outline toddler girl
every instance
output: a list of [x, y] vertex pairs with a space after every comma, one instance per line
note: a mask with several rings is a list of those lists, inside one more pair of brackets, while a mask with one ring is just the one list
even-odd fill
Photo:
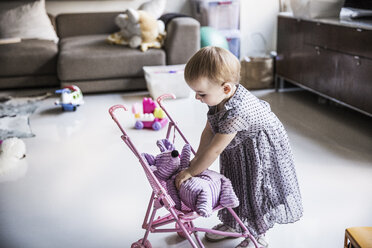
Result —
[[[285, 129], [274, 113], [270, 109], [269, 104], [257, 98], [239, 84], [240, 74], [240, 62], [233, 54], [223, 48], [213, 47], [205, 47], [198, 51], [188, 62], [185, 68], [185, 79], [187, 83], [196, 93], [196, 99], [209, 106], [206, 125], [202, 133], [197, 153], [190, 163], [190, 167], [176, 175], [176, 185], [178, 189], [184, 181], [204, 171], [220, 156], [220, 170], [222, 174], [229, 178], [240, 201], [240, 206], [234, 209], [253, 236], [257, 238], [259, 243], [266, 248], [268, 245], [262, 236], [276, 223], [282, 224], [296, 222], [302, 215], [302, 203], [289, 141]], [[240, 231], [240, 227], [226, 208], [217, 213], [222, 223], [214, 227], [214, 229], [224, 231]], [[211, 241], [218, 241], [228, 237], [207, 233], [206, 238]], [[247, 238], [238, 247], [254, 247], [252, 242]]]

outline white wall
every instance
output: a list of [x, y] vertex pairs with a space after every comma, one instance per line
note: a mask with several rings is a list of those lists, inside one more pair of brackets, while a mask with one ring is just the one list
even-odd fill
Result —
[[[50, 1], [46, 0], [46, 8], [49, 13], [56, 15], [62, 13], [69, 13], [90, 12], [103, 11], [107, 12], [112, 11], [119, 11], [124, 10], [130, 7], [132, 8], [136, 8], [142, 3], [149, 0], [132, 0], [110, 1]], [[166, 12], [179, 12], [189, 14], [190, 12], [189, 4], [188, 0], [168, 0], [166, 7]]]
[[[277, 16], [279, 11], [279, 0], [241, 0], [241, 18], [240, 22], [241, 30], [241, 58], [244, 58], [244, 56], [254, 56], [261, 52], [277, 50], [276, 49]], [[266, 42], [266, 46], [264, 43], [258, 34], [261, 34]]]

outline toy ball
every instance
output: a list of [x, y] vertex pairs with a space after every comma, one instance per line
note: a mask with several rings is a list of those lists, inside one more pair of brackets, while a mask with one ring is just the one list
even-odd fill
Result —
[[224, 48], [228, 50], [229, 49], [227, 40], [217, 29], [210, 27], [204, 26], [200, 28], [201, 47], [211, 46], [215, 46]]
[[13, 137], [14, 138], [9, 138], [3, 141], [0, 146], [0, 183], [2, 182], [13, 181], [18, 179], [22, 177], [26, 174], [28, 167], [27, 162], [25, 158], [26, 154], [26, 147], [24, 142], [20, 139]]

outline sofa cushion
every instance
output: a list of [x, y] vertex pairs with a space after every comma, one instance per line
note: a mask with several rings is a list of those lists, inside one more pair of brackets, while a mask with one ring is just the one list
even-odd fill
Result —
[[0, 77], [9, 76], [41, 75], [56, 74], [56, 70], [58, 51], [58, 46], [53, 41], [33, 39], [26, 39], [18, 43], [6, 44], [0, 45]]
[[58, 38], [55, 31], [53, 26], [46, 12], [45, 7], [45, 0], [41, 0], [39, 1], [6, 1], [0, 2], [0, 38], [13, 38], [17, 37], [25, 39], [37, 39], [52, 40], [56, 43], [58, 42]]
[[115, 17], [122, 12], [96, 12], [94, 13], [71, 13], [59, 14], [56, 18], [57, 33], [59, 38], [65, 38], [74, 36], [89, 35], [102, 34], [106, 34], [115, 32], [120, 31], [118, 27], [115, 23]]
[[106, 43], [107, 34], [103, 35], [89, 35], [64, 38], [60, 40], [60, 53], [58, 63], [57, 71], [60, 81], [86, 80], [112, 78], [135, 77], [143, 76], [142, 66], [161, 65], [165, 65], [166, 58], [165, 51], [160, 49], [151, 49], [146, 52], [141, 52], [140, 50], [118, 45], [114, 45]]

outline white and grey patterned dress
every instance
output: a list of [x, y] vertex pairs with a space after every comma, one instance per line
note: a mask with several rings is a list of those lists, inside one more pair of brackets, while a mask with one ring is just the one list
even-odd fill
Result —
[[[252, 234], [256, 236], [263, 234], [276, 223], [282, 224], [295, 222], [303, 215], [302, 203], [291, 150], [288, 138], [285, 129], [279, 120], [271, 110], [268, 103], [257, 98], [239, 84], [235, 93], [225, 104], [225, 109], [218, 112], [216, 106], [210, 107], [208, 114], [208, 121], [214, 133], [232, 133], [237, 132], [236, 136], [220, 155], [220, 167], [221, 173], [230, 179], [240, 203], [239, 207], [234, 209]], [[234, 228], [240, 229], [235, 220], [225, 208], [219, 212], [218, 216], [223, 223]]]

